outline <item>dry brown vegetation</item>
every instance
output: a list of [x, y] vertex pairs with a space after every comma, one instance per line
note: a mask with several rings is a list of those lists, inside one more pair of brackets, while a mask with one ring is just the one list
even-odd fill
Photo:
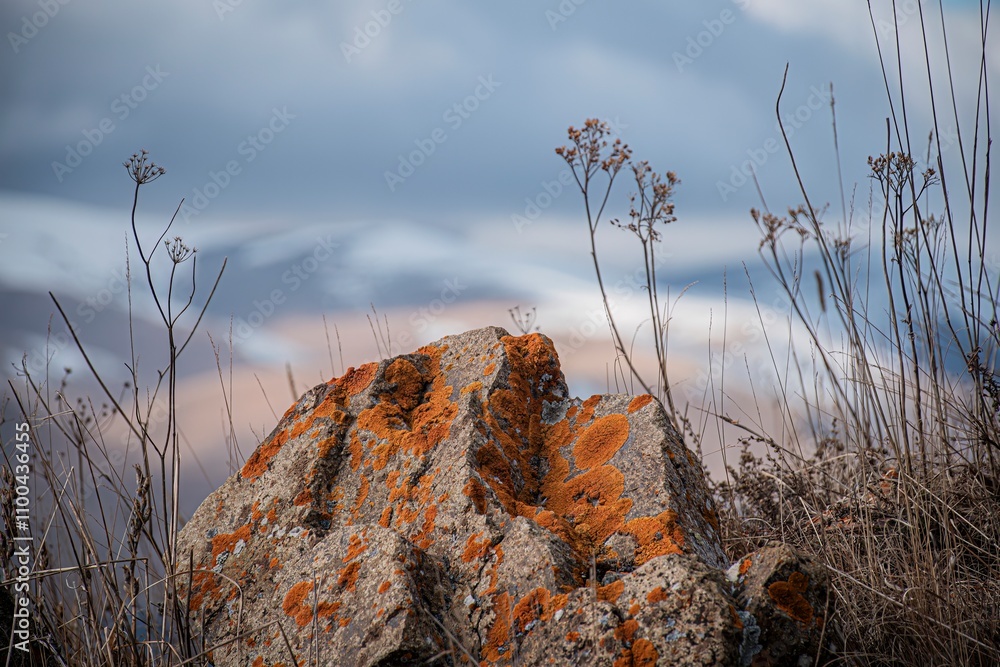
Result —
[[[927, 94], [936, 116], [930, 132], [907, 125], [907, 101], [894, 92], [901, 69], [888, 55], [883, 63], [890, 107], [885, 147], [869, 161], [873, 196], [862, 212], [843, 204], [843, 217], [831, 223], [799, 179], [803, 203], [779, 215], [763, 207], [750, 213], [763, 234], [759, 253], [790, 302], [793, 325], [808, 334], [808, 349], [789, 345], [787, 357], [774, 356], [777, 401], [783, 424], [776, 434], [724, 414], [715, 417], [742, 430], [742, 454], [728, 466], [728, 478], [715, 485], [725, 540], [733, 560], [776, 538], [810, 553], [830, 569], [837, 599], [827, 642], [837, 656], [831, 665], [991, 665], [1000, 663], [1000, 385], [996, 367], [1000, 338], [996, 309], [1000, 272], [984, 258], [988, 224], [990, 132], [984, 22], [979, 97], [972, 102]], [[25, 369], [0, 418], [37, 424], [34, 469], [37, 499], [32, 591], [39, 659], [70, 665], [205, 665], [205, 651], [174, 593], [179, 578], [191, 575], [173, 551], [178, 528], [179, 448], [174, 398], [177, 364], [202, 315], [191, 311], [195, 288], [177, 310], [178, 270], [195, 251], [163, 234], [147, 249], [133, 217], [132, 232], [144, 276], [163, 319], [167, 361], [144, 389], [137, 359], [129, 359], [134, 378], [122, 389], [107, 387], [87, 359], [102, 394], [97, 402], [70, 399], [66, 374], [56, 387]], [[559, 153], [574, 169], [585, 200], [595, 269], [601, 282], [596, 230], [616, 176], [623, 170], [635, 179], [630, 222], [622, 224], [641, 243], [657, 359], [656, 382], [646, 382], [608, 308], [620, 376], [658, 397], [694, 449], [700, 437], [670, 390], [666, 349], [669, 314], [658, 293], [655, 253], [662, 225], [673, 221], [672, 189], [680, 182], [671, 171], [659, 177], [620, 143], [607, 144], [608, 126], [589, 120]], [[0, 534], [0, 567], [7, 587], [15, 570], [12, 462], [6, 460], [0, 502], [5, 529]], [[106, 445], [105, 436], [114, 421], [139, 455], [133, 480]], [[125, 164], [136, 191], [162, 173], [142, 153]], [[958, 168], [940, 158], [944, 117], [960, 128]], [[158, 250], [172, 266], [169, 285], [156, 285], [151, 267]], [[821, 304], [806, 297], [806, 282], [820, 284]], [[151, 409], [160, 396], [168, 407], [164, 421]], [[768, 350], [786, 349], [778, 339], [768, 339]], [[894, 53], [895, 44], [881, 44], [883, 53]], [[974, 113], [970, 125], [957, 111]], [[948, 80], [935, 90], [953, 90]], [[922, 167], [915, 160], [926, 149]]]

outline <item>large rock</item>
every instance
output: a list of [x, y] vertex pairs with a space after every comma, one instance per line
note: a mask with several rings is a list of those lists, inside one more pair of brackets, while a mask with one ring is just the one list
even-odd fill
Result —
[[194, 566], [182, 596], [217, 665], [274, 666], [312, 663], [343, 665], [484, 664], [738, 665], [746, 628], [721, 572], [727, 565], [703, 471], [651, 396], [596, 395], [586, 400], [570, 399], [553, 344], [541, 334], [514, 337], [498, 327], [444, 338], [411, 354], [359, 367], [304, 394], [241, 469], [205, 501], [180, 533], [180, 551]]

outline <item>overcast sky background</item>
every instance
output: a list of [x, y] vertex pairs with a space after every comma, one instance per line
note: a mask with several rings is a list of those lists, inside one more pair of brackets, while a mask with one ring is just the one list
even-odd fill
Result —
[[[683, 181], [676, 194], [678, 222], [666, 231], [661, 274], [674, 295], [691, 282], [671, 329], [679, 378], [692, 381], [708, 366], [709, 336], [721, 336], [720, 321], [745, 336], [756, 320], [743, 267], [762, 282], [757, 231], [747, 213], [760, 196], [736, 170], [752, 158], [767, 202], [777, 212], [802, 201], [784, 151], [768, 152], [780, 139], [774, 109], [785, 65], [789, 67], [782, 107], [812, 201], [832, 203], [829, 219], [842, 219], [827, 93], [833, 84], [846, 197], [856, 188], [856, 219], [864, 219], [869, 192], [866, 157], [884, 151], [888, 107], [867, 3], [860, 0], [721, 0], [686, 2], [514, 1], [495, 6], [455, 2], [181, 0], [167, 3], [13, 1], [0, 6], [0, 82], [0, 353], [7, 378], [25, 353], [38, 371], [49, 358], [55, 378], [69, 365], [83, 383], [83, 361], [68, 343], [47, 292], [52, 291], [68, 311], [102, 371], [123, 382], [128, 348], [125, 242], [133, 190], [121, 162], [143, 147], [168, 173], [140, 192], [140, 228], [153, 240], [183, 197], [187, 202], [172, 231], [199, 249], [199, 288], [205, 291], [224, 256], [229, 264], [202, 329], [224, 344], [234, 323], [234, 423], [247, 455], [292, 400], [284, 364], [293, 368], [297, 392], [379, 355], [365, 315], [372, 303], [389, 323], [397, 353], [446, 335], [491, 323], [512, 328], [506, 309], [538, 307], [538, 325], [560, 348], [572, 392], [581, 395], [603, 390], [612, 347], [606, 341], [579, 193], [558, 183], [566, 167], [552, 150], [566, 142], [566, 129], [591, 117], [605, 118], [655, 171], [674, 170]], [[211, 348], [203, 332], [182, 365], [187, 439], [211, 468], [224, 459], [225, 406]], [[944, 1], [963, 132], [971, 132], [978, 72], [979, 1]], [[898, 2], [911, 126], [922, 159], [930, 126], [915, 2]], [[637, 269], [636, 246], [624, 232], [604, 228], [599, 239], [609, 281], [617, 284]], [[134, 323], [146, 373], [162, 360], [154, 310], [137, 286]], [[934, 61], [942, 63], [937, 2], [925, 3]], [[890, 2], [873, 1], [879, 39], [892, 39]], [[344, 360], [328, 352], [322, 317], [340, 330]], [[612, 203], [612, 216], [626, 212], [628, 184], [624, 177]], [[624, 301], [623, 317], [640, 322], [643, 299]], [[776, 302], [777, 293], [763, 282], [756, 289], [765, 305]], [[1000, 50], [991, 46], [986, 55], [994, 73], [1000, 68]], [[722, 301], [724, 275], [728, 277], [729, 305]]]

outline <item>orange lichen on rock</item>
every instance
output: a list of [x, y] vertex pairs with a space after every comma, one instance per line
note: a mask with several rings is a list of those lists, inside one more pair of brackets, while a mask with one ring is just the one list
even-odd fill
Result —
[[556, 484], [546, 484], [541, 491], [550, 499], [546, 508], [573, 523], [578, 532], [582, 531], [594, 545], [602, 544], [605, 540], [623, 527], [626, 515], [632, 507], [632, 500], [622, 497], [624, 490], [624, 475], [616, 467], [604, 465], [572, 478], [567, 482]]
[[658, 662], [659, 654], [652, 642], [644, 638], [640, 638], [634, 642], [631, 649], [632, 657], [632, 665], [635, 667], [654, 667]]
[[[291, 616], [299, 627], [303, 627], [309, 624], [313, 618], [313, 610], [314, 606], [310, 598], [313, 591], [313, 584], [309, 581], [303, 581], [294, 585], [286, 594], [282, 604], [282, 608], [286, 615]], [[341, 606], [341, 602], [320, 602], [315, 605], [317, 618], [336, 617], [336, 613]]]
[[304, 506], [309, 504], [312, 500], [312, 493], [310, 487], [305, 487], [293, 498], [293, 505], [298, 506]]
[[232, 552], [236, 544], [241, 541], [245, 542], [249, 541], [251, 534], [251, 525], [247, 524], [242, 526], [232, 533], [215, 535], [212, 539], [212, 553], [211, 562], [213, 565], [217, 564], [219, 555], [225, 552]]
[[484, 387], [481, 381], [474, 381], [461, 389], [460, 393], [465, 394], [480, 390]]
[[637, 396], [632, 399], [627, 409], [630, 414], [638, 411], [653, 401], [653, 396], [649, 394], [643, 394], [645, 395]]
[[446, 377], [440, 370], [440, 353], [436, 347], [423, 348], [437, 353], [429, 362], [431, 370], [425, 375], [411, 360], [401, 357], [396, 359], [386, 368], [385, 379], [393, 388], [379, 397], [379, 402], [358, 415], [356, 428], [373, 434], [378, 440], [371, 453], [372, 458], [364, 462], [375, 470], [383, 470], [398, 453], [405, 452], [411, 456], [421, 458], [449, 435], [451, 422], [457, 413], [457, 405], [450, 401], [452, 387], [446, 384]]
[[355, 517], [367, 498], [370, 491], [370, 483], [366, 476], [361, 476], [359, 489], [354, 502], [351, 508], [351, 514]]
[[646, 597], [648, 603], [653, 604], [666, 600], [669, 594], [662, 586], [658, 586], [649, 591]]
[[654, 645], [647, 639], [634, 637], [639, 628], [638, 622], [634, 619], [628, 619], [616, 628], [614, 633], [615, 637], [625, 645], [624, 650], [615, 659], [612, 667], [652, 667], [656, 665], [659, 655]]
[[313, 587], [312, 582], [304, 581], [293, 586], [285, 596], [282, 604], [282, 608], [286, 615], [293, 617], [300, 627], [307, 625], [312, 620], [312, 605], [308, 603], [308, 599], [311, 594]]
[[483, 530], [470, 535], [467, 540], [465, 549], [462, 556], [462, 561], [468, 563], [478, 559], [484, 558], [489, 551], [492, 544], [489, 536], [480, 540], [476, 539], [483, 534]]
[[492, 624], [487, 633], [486, 642], [482, 650], [482, 656], [486, 661], [495, 662], [502, 660], [506, 652], [500, 650], [510, 639], [510, 620], [511, 616], [510, 597], [508, 593], [504, 592], [494, 597], [494, 611], [495, 617]]
[[371, 383], [375, 376], [378, 366], [374, 361], [363, 365], [359, 368], [349, 367], [341, 377], [331, 380], [330, 383], [334, 384], [338, 387], [343, 388], [347, 397], [353, 396], [365, 390]]
[[433, 544], [434, 540], [435, 521], [438, 509], [437, 505], [430, 505], [424, 512], [424, 522], [421, 531], [411, 537], [412, 542], [422, 549], [427, 549]]
[[677, 514], [671, 510], [667, 510], [654, 517], [640, 517], [629, 521], [622, 531], [632, 534], [637, 540], [639, 544], [636, 551], [635, 562], [640, 565], [657, 556], [683, 553], [683, 548], [685, 541], [683, 530], [677, 522]]
[[391, 582], [389, 580], [385, 580], [380, 585], [377, 590], [379, 594], [383, 594], [388, 591], [391, 586]]
[[615, 637], [625, 643], [631, 644], [639, 627], [638, 621], [634, 619], [627, 619], [616, 628], [614, 632]]
[[359, 535], [356, 533], [350, 536], [347, 553], [343, 559], [343, 562], [346, 563], [352, 560], [365, 551], [366, 546]]
[[598, 600], [614, 603], [619, 599], [624, 589], [624, 581], [618, 580], [604, 586], [599, 586], [597, 593]]
[[778, 581], [768, 585], [768, 593], [776, 607], [804, 625], [808, 625], [813, 619], [813, 608], [802, 594], [808, 589], [808, 577], [800, 572], [793, 572], [789, 577], [788, 581]]
[[739, 575], [743, 576], [749, 571], [753, 564], [753, 560], [751, 556], [746, 556], [740, 563], [738, 570]]
[[360, 568], [360, 561], [350, 562], [347, 566], [339, 570], [337, 583], [340, 587], [350, 591], [354, 591], [356, 584]]
[[540, 619], [545, 619], [546, 609], [552, 597], [550, 591], [542, 586], [531, 591], [514, 605], [513, 618], [517, 632], [524, 632], [529, 624]]
[[267, 469], [270, 461], [280, 450], [287, 441], [289, 437], [289, 432], [286, 428], [264, 442], [247, 460], [241, 470], [241, 476], [249, 481], [253, 481], [260, 477]]
[[573, 450], [574, 460], [577, 467], [583, 470], [587, 470], [605, 464], [623, 446], [629, 436], [629, 428], [628, 419], [622, 414], [611, 414], [596, 420], [579, 436]]
[[483, 375], [486, 376], [493, 374], [496, 368], [495, 363], [490, 363], [485, 367], [483, 371]]

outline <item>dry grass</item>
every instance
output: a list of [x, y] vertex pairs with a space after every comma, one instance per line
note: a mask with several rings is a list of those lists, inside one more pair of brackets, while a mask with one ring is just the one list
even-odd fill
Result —
[[[762, 231], [761, 256], [789, 301], [795, 327], [807, 334], [807, 352], [793, 344], [784, 359], [771, 352], [777, 372], [775, 398], [783, 421], [777, 435], [719, 414], [718, 421], [743, 430], [741, 456], [728, 464], [728, 478], [715, 486], [726, 546], [734, 560], [774, 538], [797, 546], [828, 566], [837, 600], [827, 635], [838, 665], [1000, 665], [1000, 381], [996, 362], [1000, 339], [996, 310], [1000, 275], [982, 259], [986, 245], [990, 131], [984, 57], [978, 98], [968, 102], [926, 94], [936, 113], [923, 169], [915, 161], [920, 150], [907, 123], [907, 100], [893, 92], [903, 67], [886, 54], [883, 64], [890, 107], [885, 146], [871, 161], [872, 202], [860, 217], [841, 195], [842, 218], [829, 225], [798, 175], [803, 203], [780, 216], [764, 208], [751, 214]], [[102, 395], [98, 405], [69, 397], [68, 371], [57, 389], [23, 369], [22, 384], [1, 412], [35, 424], [35, 548], [31, 592], [41, 657], [49, 646], [48, 664], [149, 666], [207, 664], [196, 618], [189, 618], [176, 596], [178, 579], [191, 574], [177, 559], [179, 452], [175, 395], [177, 363], [202, 317], [190, 311], [195, 290], [180, 298], [176, 271], [196, 254], [179, 239], [166, 240], [169, 224], [151, 248], [144, 249], [133, 210], [132, 234], [146, 282], [164, 322], [166, 364], [153, 372], [152, 389], [138, 391], [144, 374], [132, 353], [132, 380], [117, 392], [106, 385], [73, 335]], [[656, 396], [695, 449], [700, 439], [671, 393], [667, 359], [670, 307], [659, 299], [656, 249], [663, 225], [674, 222], [672, 191], [679, 181], [671, 171], [658, 176], [610, 136], [605, 124], [589, 120], [558, 153], [572, 167], [585, 200], [593, 260], [616, 348], [616, 375]], [[657, 366], [655, 383], [646, 382], [632, 360], [633, 343], [620, 334], [602, 282], [596, 232], [617, 174], [628, 166], [637, 190], [630, 207], [631, 222], [618, 225], [638, 237], [644, 262]], [[13, 581], [13, 463], [6, 460], [0, 497], [0, 574], [6, 587]], [[949, 115], [959, 129], [958, 166], [940, 159], [943, 118]], [[125, 164], [136, 191], [163, 173], [142, 154]], [[139, 457], [133, 471], [106, 441], [116, 427]], [[161, 244], [171, 268], [167, 286], [156, 285], [152, 265]], [[923, 64], [936, 90], [954, 90], [951, 80], [934, 81], [931, 63]], [[521, 331], [532, 330], [534, 316], [511, 313]], [[806, 297], [805, 283], [816, 280], [820, 299]], [[963, 125], [958, 108], [974, 111], [972, 125]], [[780, 340], [768, 339], [767, 350], [785, 349]], [[898, 52], [895, 44], [879, 44], [882, 54]]]
[[[143, 152], [132, 156], [124, 165], [135, 185], [129, 250], [138, 253], [142, 275], [163, 324], [166, 364], [149, 372], [141, 368], [134, 346], [128, 364], [132, 379], [114, 392], [99, 375], [57, 297], [51, 297], [76, 347], [85, 360], [102, 402], [98, 407], [88, 399], [70, 397], [69, 368], [56, 388], [49, 385], [49, 368], [39, 377], [22, 363], [20, 387], [10, 386], [17, 406], [5, 404], [0, 419], [31, 424], [31, 485], [35, 490], [31, 512], [32, 553], [30, 598], [33, 609], [33, 639], [38, 641], [32, 664], [152, 666], [157, 665], [205, 664], [203, 648], [195, 641], [195, 628], [177, 597], [177, 584], [191, 573], [177, 558], [175, 545], [181, 522], [179, 511], [180, 459], [176, 392], [178, 362], [196, 331], [224, 269], [224, 263], [199, 312], [191, 309], [195, 296], [194, 279], [185, 294], [178, 273], [189, 260], [193, 278], [197, 253], [179, 238], [167, 238], [173, 219], [151, 245], [134, 221], [140, 188], [165, 173]], [[0, 553], [0, 572], [5, 586], [11, 584], [17, 571], [13, 541], [5, 537], [17, 534], [10, 470], [16, 469], [5, 448], [4, 475], [0, 506], [5, 538]], [[169, 278], [164, 286], [154, 281], [154, 261], [166, 263]], [[129, 264], [128, 277], [130, 314], [132, 305], [132, 272]], [[141, 378], [152, 377], [149, 387], [140, 393]], [[14, 665], [23, 656], [12, 650], [10, 657]], [[131, 467], [123, 452], [133, 452]]]
[[[776, 538], [798, 547], [829, 567], [837, 600], [827, 637], [835, 656], [828, 664], [873, 665], [1000, 665], [1000, 335], [997, 311], [1000, 272], [985, 259], [989, 193], [990, 110], [986, 94], [986, 24], [984, 19], [980, 81], [977, 99], [958, 101], [949, 69], [940, 81], [933, 62], [911, 65], [926, 70], [926, 100], [934, 111], [923, 167], [917, 164], [918, 143], [911, 140], [907, 99], [897, 92], [907, 64], [890, 61], [900, 44], [879, 42], [889, 104], [884, 152], [868, 159], [871, 187], [868, 209], [860, 216], [841, 190], [841, 218], [831, 225], [811, 200], [783, 125], [782, 131], [803, 202], [780, 216], [765, 208], [750, 212], [761, 232], [760, 254], [790, 310], [787, 332], [799, 331], [799, 338], [783, 340], [761, 321], [776, 381], [772, 396], [782, 423], [772, 429], [701, 409], [742, 436], [740, 460], [727, 462], [725, 480], [714, 484], [727, 548], [734, 560]], [[619, 379], [627, 388], [633, 380], [658, 398], [695, 450], [702, 440], [671, 397], [666, 355], [670, 308], [658, 299], [652, 247], [659, 238], [656, 225], [674, 221], [672, 205], [635, 205], [655, 201], [645, 162], [634, 166], [637, 190], [626, 227], [640, 238], [645, 266], [659, 382], [648, 384], [633, 363], [632, 345], [621, 337], [600, 276], [595, 231], [617, 173], [632, 162], [629, 147], [607, 143], [608, 126], [590, 119], [582, 129], [569, 128], [570, 145], [556, 150], [573, 169], [585, 201], [594, 261], [618, 358]], [[958, 126], [959, 142], [950, 162], [941, 158], [945, 122]], [[772, 392], [762, 378], [747, 377], [758, 399]], [[668, 171], [657, 185], [668, 200], [677, 178]], [[948, 34], [944, 26], [925, 25], [920, 13], [922, 34]], [[741, 412], [760, 415], [767, 406], [758, 404]], [[960, 107], [972, 111], [972, 122], [964, 125]], [[834, 147], [837, 130], [831, 90]], [[781, 124], [781, 92], [775, 110]], [[953, 91], [941, 100], [934, 90]]]

